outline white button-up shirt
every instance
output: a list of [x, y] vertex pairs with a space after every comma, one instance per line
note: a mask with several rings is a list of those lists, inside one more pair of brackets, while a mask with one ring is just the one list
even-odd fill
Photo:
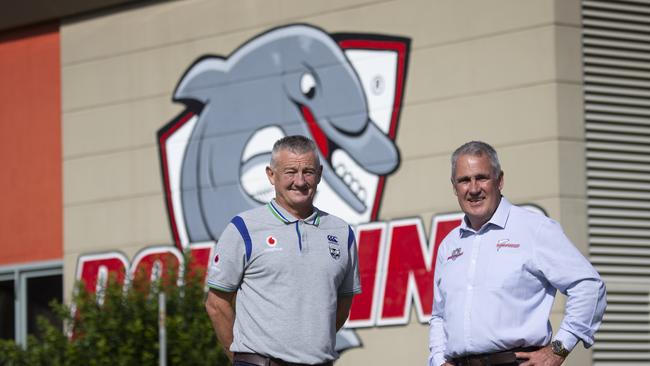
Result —
[[596, 270], [566, 237], [558, 223], [546, 217], [515, 206], [502, 197], [499, 206], [490, 220], [477, 232], [467, 225], [466, 219], [443, 240], [438, 251], [434, 280], [434, 301], [430, 329], [430, 366], [438, 366], [452, 358], [460, 356], [503, 351], [521, 347], [546, 345], [551, 341], [552, 331], [549, 316], [557, 289], [567, 296], [565, 316], [555, 337], [570, 351], [581, 339], [587, 348], [592, 345], [606, 306], [605, 286]]

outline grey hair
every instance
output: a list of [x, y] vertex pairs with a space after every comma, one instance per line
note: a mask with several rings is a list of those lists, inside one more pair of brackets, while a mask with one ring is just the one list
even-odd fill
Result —
[[275, 168], [277, 161], [277, 155], [282, 150], [287, 150], [297, 154], [303, 154], [313, 152], [316, 158], [316, 165], [320, 166], [319, 156], [317, 152], [317, 148], [314, 142], [310, 139], [301, 135], [292, 135], [290, 136], [286, 136], [276, 141], [273, 146], [270, 164], [271, 168]]
[[471, 141], [464, 144], [455, 150], [451, 157], [451, 177], [453, 182], [456, 172], [456, 164], [459, 157], [463, 155], [478, 156], [486, 156], [489, 158], [493, 174], [495, 178], [498, 178], [502, 173], [500, 164], [496, 150], [490, 145], [481, 141]]

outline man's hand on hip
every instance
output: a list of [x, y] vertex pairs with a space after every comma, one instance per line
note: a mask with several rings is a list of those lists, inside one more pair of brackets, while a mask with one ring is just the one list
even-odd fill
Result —
[[517, 359], [523, 360], [527, 360], [519, 366], [559, 366], [564, 362], [565, 358], [554, 353], [549, 345], [538, 350], [533, 352], [515, 352]]

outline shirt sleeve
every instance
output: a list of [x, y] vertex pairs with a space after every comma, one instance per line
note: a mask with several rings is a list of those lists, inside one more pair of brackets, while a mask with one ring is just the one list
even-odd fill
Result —
[[563, 345], [569, 350], [573, 349], [580, 339], [588, 349], [594, 342], [594, 335], [600, 326], [606, 306], [606, 292], [604, 283], [589, 261], [582, 255], [566, 236], [558, 223], [550, 219], [546, 219], [540, 226], [537, 235], [538, 240], [535, 246], [533, 259], [542, 275], [554, 287], [567, 297], [564, 317], [555, 338], [562, 341]]
[[445, 255], [444, 241], [439, 248], [436, 260], [436, 265], [434, 274], [433, 293], [433, 302], [432, 315], [430, 320], [429, 339], [429, 346], [430, 354], [428, 360], [428, 366], [439, 366], [445, 363], [446, 359], [444, 353], [446, 349], [447, 339], [444, 320], [444, 314], [445, 300], [440, 291], [441, 275], [443, 263], [443, 259]]
[[340, 286], [338, 292], [339, 295], [352, 295], [361, 293], [361, 288], [358, 264], [357, 245], [353, 229], [348, 225], [348, 240], [347, 244], [348, 248], [348, 269], [343, 281]]
[[227, 292], [233, 292], [238, 289], [242, 279], [246, 260], [246, 247], [244, 239], [239, 231], [233, 223], [229, 223], [224, 230], [215, 246], [214, 255], [211, 259], [208, 271], [208, 275], [207, 286], [211, 288]]

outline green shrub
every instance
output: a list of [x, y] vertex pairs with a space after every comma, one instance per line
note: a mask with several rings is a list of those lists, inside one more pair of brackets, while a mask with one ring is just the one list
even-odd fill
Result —
[[[204, 270], [193, 269], [184, 272], [182, 285], [177, 285], [176, 274], [172, 271], [153, 284], [143, 275], [135, 276], [126, 290], [114, 277], [110, 277], [104, 290], [102, 305], [98, 304], [97, 295], [87, 291], [84, 283], [78, 283], [70, 305], [51, 303], [55, 312], [65, 325], [64, 329], [54, 326], [44, 319], [39, 319], [39, 337], [30, 336], [25, 349], [9, 340], [0, 340], [0, 365], [15, 366], [51, 366], [75, 366], [79, 365], [102, 366], [158, 365], [159, 344], [158, 335], [158, 294], [164, 291], [166, 298], [167, 365], [227, 365], [228, 361], [217, 340], [204, 307]], [[192, 268], [189, 256], [186, 260], [186, 268]]]

